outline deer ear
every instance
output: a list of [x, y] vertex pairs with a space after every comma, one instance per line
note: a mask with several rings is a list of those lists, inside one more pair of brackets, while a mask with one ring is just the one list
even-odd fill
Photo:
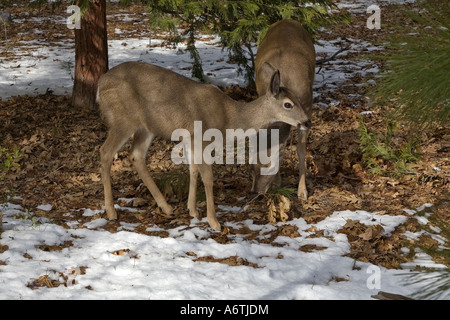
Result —
[[270, 93], [274, 96], [278, 95], [280, 91], [280, 85], [281, 81], [280, 78], [280, 74], [279, 70], [275, 70], [271, 78], [269, 90]]
[[259, 82], [259, 86], [258, 90], [261, 92], [257, 92], [260, 94], [263, 93], [270, 92], [270, 86], [271, 82], [270, 82], [273, 75], [276, 71], [277, 69], [267, 62], [264, 62], [259, 69], [257, 67], [256, 74], [256, 81], [257, 85]]

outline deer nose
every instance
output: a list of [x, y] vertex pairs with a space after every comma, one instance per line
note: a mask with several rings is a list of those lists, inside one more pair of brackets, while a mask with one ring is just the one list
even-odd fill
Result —
[[308, 121], [299, 124], [298, 129], [301, 130], [309, 130], [307, 129], [311, 128], [312, 124], [310, 120], [306, 120]]

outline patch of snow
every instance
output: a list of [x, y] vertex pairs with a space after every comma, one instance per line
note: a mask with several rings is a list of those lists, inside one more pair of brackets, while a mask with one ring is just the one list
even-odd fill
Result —
[[[29, 220], [21, 220], [14, 217], [17, 213], [25, 211], [22, 207], [8, 203], [3, 205], [4, 229], [0, 244], [8, 246], [8, 250], [0, 254], [0, 258], [5, 264], [0, 266], [0, 299], [214, 299], [368, 299], [380, 290], [408, 296], [420, 289], [420, 284], [406, 286], [407, 277], [404, 270], [386, 269], [343, 256], [351, 250], [346, 235], [336, 232], [351, 218], [367, 225], [381, 225], [387, 235], [404, 222], [406, 217], [382, 215], [361, 210], [337, 212], [316, 224], [308, 224], [302, 217], [286, 223], [298, 227], [300, 237], [292, 238], [280, 236], [275, 240], [280, 246], [274, 246], [245, 239], [237, 234], [233, 243], [221, 244], [210, 238], [211, 230], [202, 224], [191, 222], [191, 226], [182, 226], [169, 230], [170, 237], [164, 238], [133, 233], [134, 224], [121, 223], [122, 231], [111, 233], [101, 228], [108, 222], [104, 219], [96, 219], [81, 226], [73, 223], [68, 229], [45, 221], [38, 225]], [[61, 274], [72, 277], [70, 285], [51, 288], [41, 287], [32, 289], [27, 286], [42, 275]], [[195, 260], [208, 255], [218, 259], [236, 256], [255, 264], [257, 268], [249, 266], [230, 266], [225, 264]], [[261, 230], [260, 234], [276, 227], [270, 226], [253, 225], [252, 219], [239, 222], [227, 222], [234, 227], [246, 226], [253, 230]], [[443, 267], [434, 263], [423, 253], [418, 252], [415, 262], [404, 266], [410, 269], [419, 264], [431, 267]], [[69, 241], [71, 245], [59, 250], [40, 250], [40, 246], [58, 245]], [[376, 288], [367, 283], [375, 269], [381, 285]], [[308, 238], [312, 227], [325, 232], [323, 237]], [[301, 252], [300, 248], [310, 244], [324, 249]], [[69, 270], [84, 268], [85, 273], [75, 274]], [[146, 231], [162, 231], [158, 226], [149, 227]], [[333, 279], [346, 279], [339, 282]]]
[[52, 206], [51, 204], [47, 204], [45, 205], [41, 205], [37, 207], [37, 209], [45, 211], [50, 211], [52, 210]]

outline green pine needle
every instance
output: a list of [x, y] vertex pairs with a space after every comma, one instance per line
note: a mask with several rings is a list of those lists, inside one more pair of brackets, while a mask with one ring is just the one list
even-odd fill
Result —
[[394, 49], [392, 54], [387, 57], [387, 70], [372, 93], [382, 103], [392, 103], [397, 107], [393, 116], [398, 119], [404, 119], [415, 123], [419, 129], [439, 125], [444, 126], [449, 124], [450, 100], [450, 79], [448, 75], [450, 68], [450, 1], [427, 0], [420, 3], [423, 9], [418, 12], [406, 11], [405, 13], [415, 24], [416, 28], [413, 33], [410, 27], [400, 27], [397, 33], [391, 37], [390, 41]]

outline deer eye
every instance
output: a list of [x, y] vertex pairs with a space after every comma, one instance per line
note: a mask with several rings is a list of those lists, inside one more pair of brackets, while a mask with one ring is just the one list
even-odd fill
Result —
[[293, 105], [291, 103], [287, 102], [285, 103], [284, 104], [284, 108], [288, 109], [292, 109], [293, 107]]

